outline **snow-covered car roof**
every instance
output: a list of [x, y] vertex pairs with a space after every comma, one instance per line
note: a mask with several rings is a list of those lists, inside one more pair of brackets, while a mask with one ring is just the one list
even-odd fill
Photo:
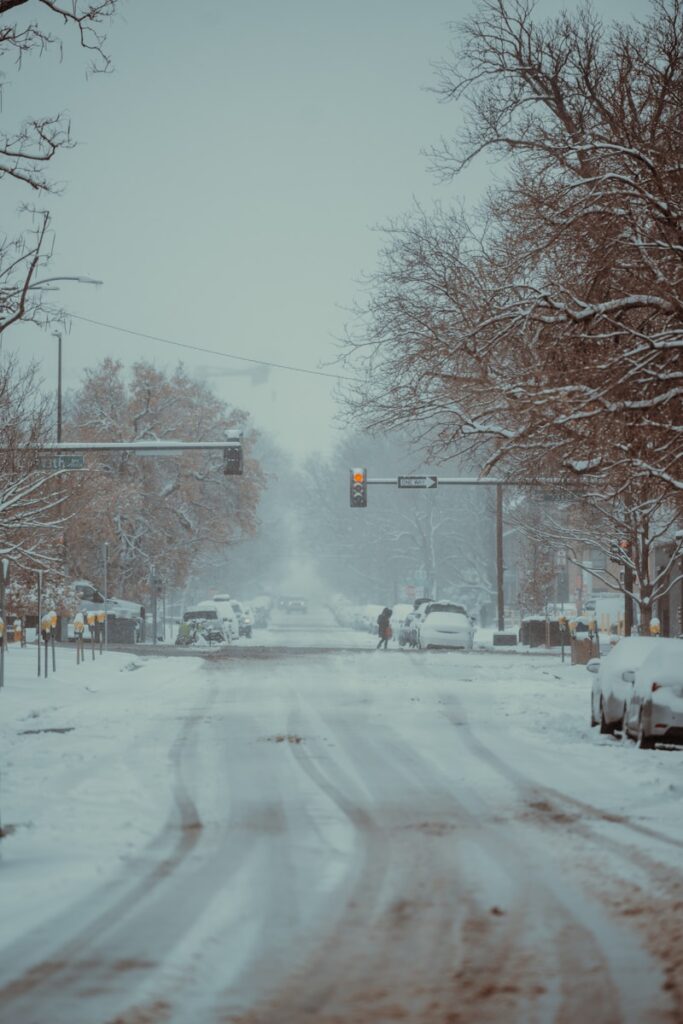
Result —
[[427, 607], [427, 614], [430, 616], [436, 612], [444, 612], [461, 614], [467, 616], [468, 614], [467, 609], [461, 604], [445, 601], [432, 601]]
[[184, 613], [183, 617], [183, 621], [188, 621], [192, 619], [219, 619], [218, 611], [215, 605], [212, 607], [205, 607], [210, 602], [203, 602], [202, 605], [198, 605], [187, 609]]
[[602, 660], [604, 665], [610, 670], [622, 668], [627, 669], [634, 669], [640, 665], [648, 655], [657, 645], [665, 642], [664, 638], [650, 637], [622, 637]]
[[463, 613], [450, 610], [437, 610], [428, 614], [425, 618], [424, 623], [422, 628], [430, 628], [438, 626], [440, 624], [461, 625], [465, 628], [471, 628], [471, 624], [467, 615]]
[[635, 681], [635, 690], [639, 693], [649, 692], [653, 680], [668, 685], [683, 683], [683, 639], [669, 638], [656, 638], [651, 650], [636, 670]]

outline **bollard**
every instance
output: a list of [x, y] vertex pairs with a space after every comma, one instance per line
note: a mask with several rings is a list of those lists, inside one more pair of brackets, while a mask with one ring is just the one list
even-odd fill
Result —
[[95, 660], [95, 633], [96, 613], [92, 612], [87, 612], [87, 619], [90, 635], [90, 641], [92, 660]]
[[99, 649], [100, 656], [102, 655], [104, 650], [105, 621], [106, 617], [104, 611], [99, 611], [97, 614]]
[[559, 617], [559, 623], [561, 646], [561, 662], [564, 663], [565, 659], [565, 644], [568, 637], [569, 630], [568, 627], [568, 619], [563, 615]]
[[58, 617], [56, 611], [52, 609], [51, 616], [51, 643], [52, 651], [53, 673], [56, 672], [56, 634], [58, 622]]
[[83, 613], [79, 612], [74, 616], [74, 628], [76, 652], [76, 665], [80, 664], [83, 659], [83, 651], [82, 647], [83, 643], [84, 618]]

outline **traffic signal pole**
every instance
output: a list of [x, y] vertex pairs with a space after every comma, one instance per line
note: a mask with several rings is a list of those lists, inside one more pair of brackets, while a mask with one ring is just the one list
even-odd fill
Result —
[[[505, 629], [504, 601], [504, 562], [503, 539], [503, 486], [513, 482], [494, 478], [448, 477], [428, 476], [368, 477], [366, 468], [359, 467], [350, 470], [350, 505], [354, 508], [367, 508], [367, 486], [372, 485], [384, 485], [413, 490], [433, 490], [440, 486], [496, 486], [496, 525], [495, 529], [496, 541], [496, 584], [497, 606], [497, 628], [500, 633]], [[527, 482], [515, 481], [514, 485], [539, 486], [539, 481]], [[552, 482], [546, 481], [546, 487]]]
[[497, 589], [497, 609], [498, 631], [502, 632], [505, 627], [504, 614], [504, 571], [503, 548], [503, 486], [499, 482], [496, 486], [496, 567]]
[[[442, 486], [496, 486], [496, 524], [495, 528], [496, 542], [496, 565], [497, 627], [499, 632], [504, 631], [504, 560], [503, 537], [503, 490], [505, 486], [558, 488], [558, 481], [550, 479], [522, 480], [510, 480], [498, 478], [456, 477], [440, 477], [432, 475], [387, 477], [368, 477], [366, 468], [359, 467], [350, 470], [350, 504], [352, 508], [367, 508], [367, 486], [387, 485], [410, 490], [432, 490]], [[595, 478], [584, 478], [583, 483], [596, 483]]]

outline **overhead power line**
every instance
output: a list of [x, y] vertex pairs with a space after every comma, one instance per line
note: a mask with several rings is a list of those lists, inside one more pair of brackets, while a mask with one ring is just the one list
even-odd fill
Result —
[[266, 367], [328, 378], [338, 380], [358, 382], [358, 378], [308, 368], [253, 358], [208, 348], [174, 340], [97, 320], [73, 313], [68, 313], [70, 318], [136, 337], [154, 341], [179, 348], [200, 353], [239, 361]]

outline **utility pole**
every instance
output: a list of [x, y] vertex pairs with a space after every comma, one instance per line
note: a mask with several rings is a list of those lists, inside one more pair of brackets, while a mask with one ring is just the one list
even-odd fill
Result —
[[504, 606], [504, 563], [503, 558], [504, 554], [503, 547], [503, 485], [499, 483], [496, 486], [496, 556], [497, 578], [497, 609], [498, 631], [503, 632], [505, 627]]
[[632, 633], [634, 623], [633, 604], [633, 600], [632, 596], [634, 581], [634, 575], [632, 567], [627, 560], [624, 564], [624, 580], [623, 584], [624, 588], [624, 636], [629, 637]]
[[104, 646], [105, 652], [108, 648], [108, 542], [103, 542], [103, 585], [104, 607]]
[[42, 609], [42, 579], [43, 571], [38, 569], [37, 573], [38, 577], [37, 592], [38, 616], [37, 626], [36, 630], [38, 658], [37, 665], [37, 674], [39, 679], [41, 675], [41, 631]]
[[2, 629], [0, 639], [0, 688], [4, 687], [4, 660], [7, 632], [7, 625], [5, 622], [5, 588], [9, 578], [9, 559], [3, 558], [0, 562], [0, 618], [2, 621]]
[[151, 575], [152, 597], [153, 630], [153, 645], [157, 645], [157, 578], [155, 566], [152, 566]]
[[57, 338], [58, 346], [57, 384], [57, 441], [59, 444], [62, 440], [62, 336], [61, 332], [54, 332], [54, 336]]

